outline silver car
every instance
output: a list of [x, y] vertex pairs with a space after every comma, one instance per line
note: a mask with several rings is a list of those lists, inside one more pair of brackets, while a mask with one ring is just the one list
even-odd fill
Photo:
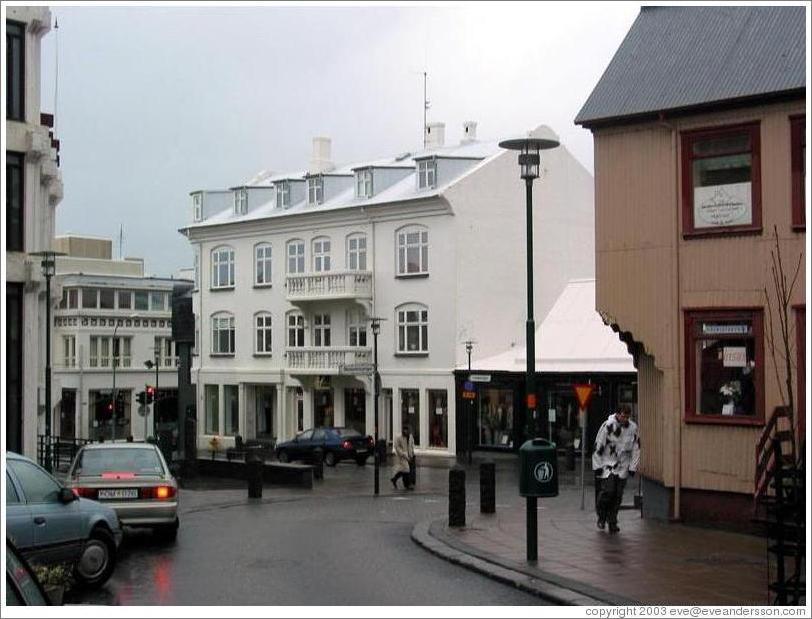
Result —
[[77, 454], [69, 469], [67, 483], [80, 496], [93, 499], [114, 509], [123, 525], [135, 527], [149, 527], [169, 542], [176, 538], [179, 522], [177, 514], [178, 504], [178, 486], [159, 449], [151, 443], [123, 443], [98, 443], [84, 446]]

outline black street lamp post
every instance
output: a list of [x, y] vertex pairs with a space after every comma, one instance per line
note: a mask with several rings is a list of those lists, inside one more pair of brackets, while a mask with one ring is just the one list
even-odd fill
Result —
[[380, 478], [380, 468], [381, 450], [379, 446], [379, 404], [381, 383], [378, 368], [378, 336], [380, 332], [380, 324], [383, 319], [379, 317], [370, 317], [371, 328], [373, 335], [373, 379], [374, 385], [373, 389], [374, 397], [374, 494], [379, 496]]
[[[526, 341], [527, 370], [526, 381], [526, 398], [528, 434], [536, 437], [540, 434], [535, 389], [535, 337], [534, 308], [532, 193], [533, 181], [539, 176], [540, 158], [539, 151], [559, 147], [558, 139], [537, 137], [530, 135], [522, 138], [511, 139], [500, 142], [499, 146], [506, 149], [519, 151], [518, 161], [521, 172], [521, 178], [525, 180], [526, 188], [527, 267], [527, 308]], [[527, 497], [527, 561], [537, 561], [537, 497]]]
[[[472, 465], [473, 430], [475, 400], [473, 398], [470, 402], [470, 415], [464, 430], [466, 442], [467, 458], [468, 464]], [[470, 380], [471, 364], [471, 357], [474, 341], [472, 340], [466, 340], [465, 344], [468, 360], [468, 368], [469, 376], [468, 380]]]
[[51, 406], [52, 398], [51, 389], [52, 379], [51, 356], [51, 300], [50, 285], [51, 279], [55, 274], [56, 256], [66, 255], [62, 252], [48, 251], [31, 253], [42, 257], [41, 266], [43, 274], [46, 280], [46, 350], [45, 385], [45, 459], [44, 464], [47, 471], [52, 472], [52, 447], [51, 443], [52, 423], [52, 413]]

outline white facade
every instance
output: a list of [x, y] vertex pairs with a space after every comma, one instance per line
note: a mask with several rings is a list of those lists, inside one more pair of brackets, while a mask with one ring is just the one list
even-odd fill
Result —
[[[55, 208], [62, 199], [63, 189], [58, 163], [57, 144], [49, 133], [49, 127], [42, 124], [40, 101], [40, 58], [41, 40], [51, 28], [51, 14], [47, 7], [31, 7], [9, 6], [6, 11], [6, 31], [20, 32], [21, 45], [13, 54], [21, 54], [23, 71], [18, 72], [12, 60], [7, 65], [11, 72], [4, 84], [20, 104], [19, 114], [6, 113], [6, 183], [11, 183], [13, 161], [19, 161], [21, 197], [21, 229], [19, 233], [13, 232], [10, 223], [12, 209], [10, 204], [5, 204], [7, 250], [5, 263], [6, 299], [4, 314], [7, 320], [6, 339], [4, 343], [6, 402], [6, 447], [36, 459], [37, 434], [44, 432], [45, 398], [45, 280], [41, 271], [41, 258], [29, 254], [50, 249], [54, 231]], [[7, 199], [14, 200], [10, 195], [15, 189], [5, 188]]]
[[[317, 145], [320, 169], [332, 170], [320, 176], [321, 193], [309, 190], [313, 171], [269, 177], [235, 190], [247, 189], [247, 209], [242, 198], [223, 199], [223, 192], [193, 192], [189, 213], [194, 223], [182, 230], [195, 248], [197, 271], [194, 304], [199, 342], [191, 376], [198, 389], [199, 448], [206, 449], [213, 435], [226, 447], [236, 435], [284, 440], [314, 425], [351, 425], [370, 435], [374, 431], [372, 380], [363, 373], [352, 375], [340, 367], [371, 363], [373, 337], [364, 316], [384, 317], [378, 341], [378, 361], [383, 388], [380, 406], [380, 435], [389, 439], [403, 422], [412, 425], [419, 454], [451, 455], [456, 451], [454, 368], [465, 358], [464, 339], [476, 340], [475, 357], [487, 357], [524, 340], [526, 296], [525, 193], [515, 154], [470, 138], [457, 145], [333, 169], [321, 137]], [[569, 279], [593, 276], [592, 176], [563, 147], [543, 154], [543, 174], [535, 186], [536, 320], [541, 320]], [[270, 353], [258, 348], [257, 319], [264, 328], [270, 318]], [[257, 266], [255, 258], [259, 246], [270, 247], [270, 263]], [[288, 327], [301, 312], [304, 344]], [[330, 316], [329, 342], [325, 341], [325, 316]], [[362, 340], [352, 322], [367, 326]], [[234, 348], [230, 343], [232, 319]]]
[[[176, 416], [177, 360], [174, 344], [171, 340], [171, 304], [173, 285], [178, 280], [144, 277], [143, 262], [135, 259], [110, 260], [108, 250], [106, 258], [67, 256], [57, 259], [57, 281], [61, 300], [54, 314], [52, 399], [55, 411], [54, 434], [65, 438], [113, 439], [113, 420], [109, 404], [119, 398], [119, 408], [116, 412], [115, 439], [123, 439], [132, 435], [137, 441], [156, 434], [154, 406], [146, 407], [147, 414], [139, 415], [136, 395], [149, 385], [158, 387], [162, 409], [172, 416]], [[149, 369], [145, 364], [146, 360], [158, 365]]]

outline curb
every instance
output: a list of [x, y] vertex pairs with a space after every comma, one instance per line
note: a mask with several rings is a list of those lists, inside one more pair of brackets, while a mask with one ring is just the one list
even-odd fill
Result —
[[412, 540], [424, 549], [445, 560], [507, 585], [511, 585], [525, 592], [561, 606], [599, 606], [617, 603], [588, 595], [582, 592], [567, 588], [546, 580], [541, 579], [482, 558], [453, 547], [431, 534], [433, 526], [442, 526], [444, 521], [425, 520], [416, 524], [411, 533]]

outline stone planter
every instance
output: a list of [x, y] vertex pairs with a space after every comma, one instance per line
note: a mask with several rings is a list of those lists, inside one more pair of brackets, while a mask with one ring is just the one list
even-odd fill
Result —
[[44, 585], [43, 588], [50, 601], [52, 605], [59, 606], [63, 605], [63, 598], [65, 590], [65, 586], [61, 585]]

